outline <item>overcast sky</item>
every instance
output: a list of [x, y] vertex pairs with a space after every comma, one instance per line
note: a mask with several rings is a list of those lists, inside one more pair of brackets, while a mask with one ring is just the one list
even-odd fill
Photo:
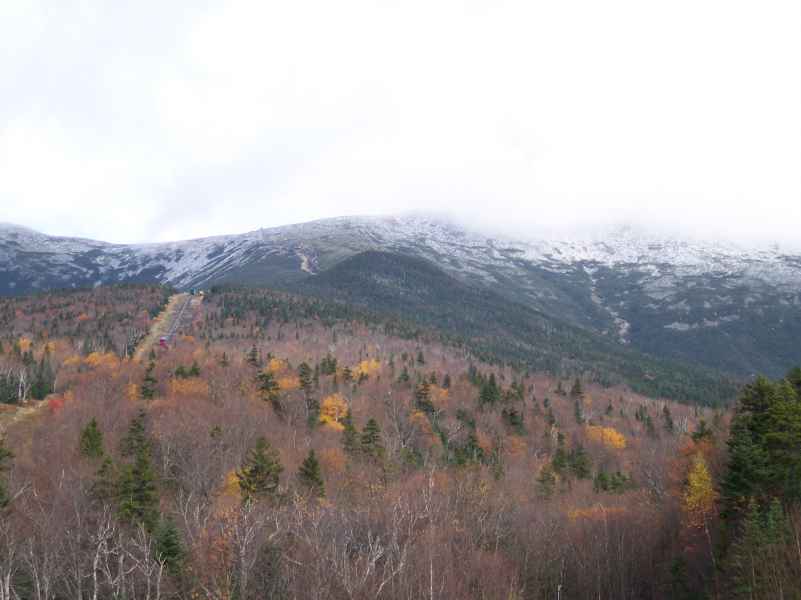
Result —
[[784, 241], [801, 240], [801, 2], [797, 0], [624, 0], [476, 0], [187, 2], [33, 1], [1, 0], [0, 21], [0, 219], [52, 233], [118, 241], [155, 241], [236, 232], [336, 215], [394, 213], [412, 209], [455, 213], [475, 222], [514, 230], [585, 227], [624, 221], [704, 234]]

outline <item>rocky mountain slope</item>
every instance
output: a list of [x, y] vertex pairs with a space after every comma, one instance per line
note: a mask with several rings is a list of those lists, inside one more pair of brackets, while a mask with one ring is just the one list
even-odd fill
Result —
[[773, 248], [753, 249], [724, 244], [667, 239], [624, 228], [569, 240], [491, 238], [438, 218], [411, 217], [342, 217], [233, 235], [162, 244], [118, 245], [88, 240], [48, 236], [12, 225], [0, 225], [0, 294], [19, 294], [59, 287], [75, 287], [120, 282], [163, 282], [180, 288], [203, 287], [223, 283], [282, 286], [314, 276], [365, 250], [378, 250], [427, 259], [464, 284], [486, 288], [546, 314], [656, 355], [698, 362], [743, 377], [759, 371], [778, 376], [801, 357], [801, 256]]

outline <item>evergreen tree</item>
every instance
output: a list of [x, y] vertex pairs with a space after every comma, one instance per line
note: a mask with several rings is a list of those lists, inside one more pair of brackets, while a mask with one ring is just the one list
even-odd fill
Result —
[[320, 466], [313, 449], [311, 449], [308, 455], [301, 465], [298, 474], [298, 479], [300, 484], [311, 494], [316, 497], [321, 498], [325, 497], [325, 492], [324, 483], [322, 478]]
[[577, 479], [586, 479], [590, 477], [591, 473], [591, 462], [589, 456], [586, 452], [581, 444], [579, 444], [571, 449], [568, 459], [570, 470]]
[[144, 400], [152, 399], [155, 395], [157, 381], [153, 373], [155, 368], [155, 362], [151, 360], [145, 372], [145, 376], [141, 388], [141, 395]]
[[[746, 386], [742, 391], [732, 423], [729, 441], [729, 459], [728, 470], [723, 483], [724, 513], [731, 520], [745, 509], [752, 498], [764, 506], [773, 498], [778, 498], [787, 504], [798, 503], [801, 498], [801, 399], [791, 378], [792, 372], [788, 379], [772, 382], [763, 377], [758, 377], [755, 382]], [[700, 433], [702, 429], [700, 422], [696, 433]]]
[[407, 368], [404, 364], [404, 366], [401, 373], [399, 377], [399, 382], [402, 383], [408, 383], [410, 380], [410, 376]]
[[342, 434], [342, 443], [344, 451], [351, 456], [355, 456], [360, 451], [360, 438], [358, 432], [353, 423], [352, 414], [350, 408], [341, 422], [344, 428]]
[[323, 375], [332, 375], [336, 373], [337, 369], [337, 359], [333, 357], [329, 353], [323, 359], [320, 364], [320, 370]]
[[186, 555], [180, 532], [172, 519], [166, 518], [160, 523], [155, 535], [155, 553], [158, 560], [163, 562], [172, 576], [177, 576], [182, 572]]
[[577, 399], [583, 397], [583, 390], [582, 385], [580, 379], [576, 377], [570, 391], [570, 396]]
[[188, 371], [188, 376], [191, 377], [199, 377], [201, 373], [200, 372], [200, 368], [196, 360], [193, 360], [193, 362], [191, 366]]
[[784, 579], [788, 581], [797, 580], [792, 567], [787, 569], [787, 556], [791, 556], [797, 552], [790, 524], [778, 499], [773, 499], [763, 510], [756, 501], [751, 501], [743, 521], [740, 534], [732, 547], [727, 560], [727, 570], [734, 582], [737, 590], [751, 598], [776, 598], [787, 597], [788, 591]]
[[675, 426], [670, 409], [666, 404], [663, 408], [663, 417], [664, 427], [665, 431], [671, 434], [675, 432]]
[[694, 442], [698, 443], [705, 440], [711, 440], [714, 438], [714, 434], [707, 424], [705, 419], [700, 419], [697, 429], [692, 433], [692, 438]]
[[5, 474], [9, 469], [9, 464], [14, 455], [5, 445], [5, 439], [0, 436], [0, 510], [6, 508], [10, 502], [10, 497], [6, 487], [5, 478]]
[[120, 501], [119, 510], [120, 519], [137, 524], [142, 523], [148, 531], [153, 531], [158, 519], [158, 509], [159, 499], [156, 484], [156, 477], [152, 468], [149, 448], [148, 446], [137, 451], [132, 464], [123, 465], [117, 487]]
[[657, 433], [651, 417], [648, 413], [645, 417], [646, 432], [649, 437], [655, 438], [657, 437]]
[[259, 437], [254, 447], [250, 451], [241, 469], [237, 474], [238, 481], [243, 501], [248, 502], [266, 498], [275, 498], [278, 492], [280, 480], [280, 475], [283, 471], [278, 452], [269, 443], [264, 437]]
[[569, 455], [565, 447], [564, 440], [564, 435], [560, 432], [557, 436], [557, 447], [552, 462], [552, 466], [554, 471], [559, 474], [562, 474], [566, 472], [570, 464]]
[[144, 410], [140, 410], [137, 415], [131, 421], [128, 429], [121, 442], [120, 449], [122, 455], [129, 457], [141, 452], [149, 452], [149, 442], [147, 438], [146, 425], [146, 414]]
[[444, 377], [443, 376], [442, 388], [445, 389], [449, 389], [451, 386], [451, 379], [450, 375], [446, 373]]
[[260, 371], [256, 377], [258, 389], [261, 396], [262, 400], [270, 403], [277, 415], [283, 415], [283, 407], [280, 401], [280, 388], [273, 374], [268, 371]]
[[581, 398], [577, 397], [574, 402], [574, 411], [575, 419], [577, 424], [583, 424], [585, 420], [583, 413], [583, 408]]
[[30, 390], [31, 397], [37, 400], [43, 400], [52, 390], [55, 377], [49, 359], [49, 351], [46, 349], [35, 371]]
[[415, 399], [417, 408], [429, 414], [433, 414], [437, 411], [430, 399], [430, 384], [425, 379], [415, 387]]
[[379, 424], [375, 419], [371, 418], [367, 423], [364, 428], [361, 435], [361, 450], [363, 454], [370, 457], [379, 459], [383, 457], [384, 449], [381, 438], [381, 430]]
[[313, 388], [312, 371], [308, 363], [302, 362], [298, 368], [298, 373], [299, 383], [301, 388], [308, 398]]
[[419, 350], [417, 356], [417, 362], [419, 365], [423, 365], [426, 363], [422, 350]]
[[544, 497], [550, 497], [554, 492], [556, 484], [556, 475], [551, 465], [546, 463], [540, 470], [536, 480], [537, 484], [537, 490], [540, 495]]
[[251, 366], [258, 369], [261, 365], [260, 353], [254, 343], [252, 347], [248, 353], [246, 357], [246, 362]]
[[500, 400], [500, 389], [497, 383], [494, 373], [491, 373], [489, 378], [487, 380], [481, 387], [479, 398], [479, 404], [481, 407], [488, 406], [492, 406]]
[[95, 479], [92, 485], [91, 492], [92, 497], [102, 503], [106, 504], [110, 504], [116, 501], [118, 496], [118, 489], [119, 477], [114, 463], [110, 457], [106, 456], [95, 475]]
[[96, 419], [92, 419], [81, 432], [80, 436], [79, 447], [81, 454], [85, 457], [94, 459], [102, 457], [104, 453], [103, 444], [103, 435], [98, 426]]

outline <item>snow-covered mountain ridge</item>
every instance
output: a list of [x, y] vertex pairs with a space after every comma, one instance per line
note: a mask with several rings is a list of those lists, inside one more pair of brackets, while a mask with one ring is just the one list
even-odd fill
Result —
[[713, 241], [681, 240], [620, 227], [591, 235], [557, 238], [526, 236], [488, 236], [442, 218], [422, 216], [395, 217], [342, 217], [224, 236], [157, 244], [111, 244], [92, 240], [49, 236], [21, 227], [0, 223], [0, 294], [19, 294], [54, 288], [89, 286], [107, 283], [157, 281], [181, 288], [202, 287], [224, 282], [272, 286], [310, 276], [360, 252], [375, 249], [425, 258], [465, 283], [487, 287], [555, 317], [601, 333], [655, 354], [700, 361], [726, 370], [746, 374], [756, 370], [779, 373], [787, 360], [801, 360], [801, 346], [795, 342], [801, 335], [801, 256], [774, 247], [754, 248]]

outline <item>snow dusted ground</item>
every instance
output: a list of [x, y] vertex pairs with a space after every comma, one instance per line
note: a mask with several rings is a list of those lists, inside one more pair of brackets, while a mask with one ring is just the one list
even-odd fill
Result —
[[255, 231], [249, 233], [158, 244], [122, 245], [83, 239], [48, 236], [28, 229], [0, 223], [0, 264], [7, 268], [22, 267], [26, 258], [38, 263], [44, 261], [56, 271], [75, 271], [120, 281], [139, 276], [147, 270], [156, 271], [158, 280], [180, 286], [203, 277], [210, 281], [247, 263], [265, 252], [298, 257], [298, 270], [313, 273], [319, 263], [326, 263], [326, 254], [342, 257], [369, 248], [420, 253], [436, 260], [444, 268], [491, 279], [488, 269], [509, 267], [511, 261], [521, 259], [556, 272], [574, 268], [578, 264], [599, 265], [614, 268], [636, 268], [652, 281], [666, 275], [671, 278], [710, 274], [729, 275], [779, 286], [795, 287], [801, 285], [801, 256], [788, 254], [777, 248], [748, 248], [720, 242], [699, 242], [661, 238], [628, 228], [621, 228], [581, 239], [536, 239], [530, 240], [489, 238], [462, 228], [442, 219], [417, 216], [402, 217], [344, 217]]
[[[702, 349], [719, 342], [718, 356], [733, 355], [731, 363], [719, 366], [749, 373], [752, 368], [777, 373], [779, 366], [797, 359], [797, 336], [801, 334], [801, 255], [773, 247], [750, 247], [721, 242], [669, 238], [626, 226], [567, 236], [494, 237], [437, 217], [413, 215], [397, 217], [342, 217], [230, 235], [156, 244], [121, 245], [83, 239], [49, 236], [18, 226], [0, 224], [0, 294], [28, 293], [48, 289], [135, 281], [168, 283], [179, 288], [206, 287], [219, 282], [271, 285], [312, 275], [368, 248], [426, 258], [459, 280], [487, 288], [559, 318], [659, 354], [668, 347], [673, 356], [684, 357], [684, 348], [691, 348], [703, 360]], [[757, 357], [770, 354], [772, 346], [781, 346], [780, 361], [759, 363]], [[741, 347], [740, 355], [728, 351], [733, 340]]]

